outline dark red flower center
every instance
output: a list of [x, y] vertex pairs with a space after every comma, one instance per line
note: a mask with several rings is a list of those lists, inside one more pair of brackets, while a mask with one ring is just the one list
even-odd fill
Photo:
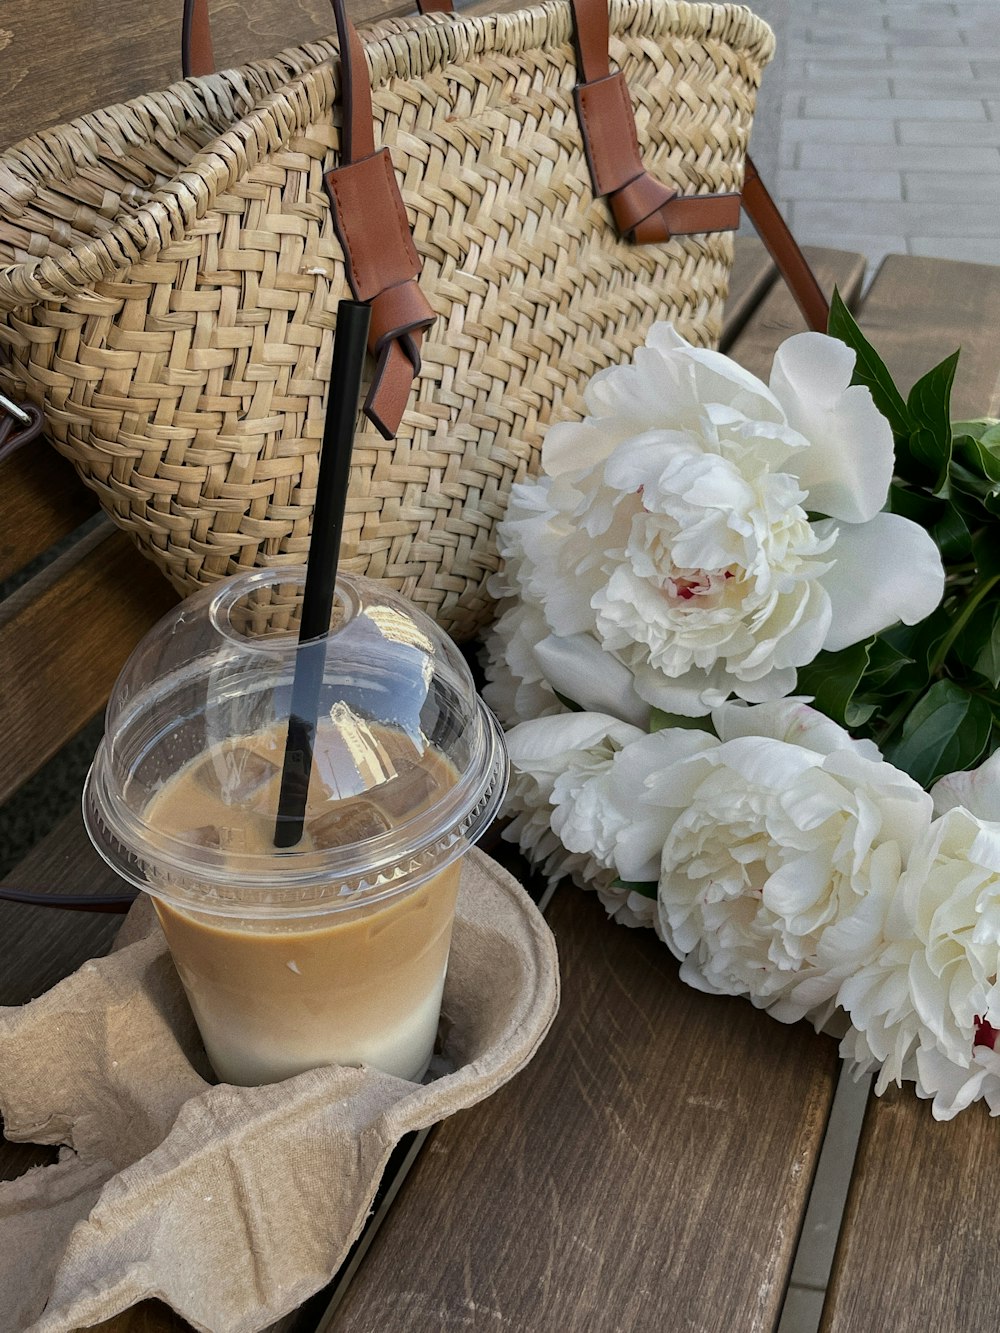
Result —
[[1000, 1030], [994, 1027], [983, 1017], [975, 1016], [975, 1024], [974, 1047], [983, 1046], [994, 1051], [997, 1038], [1000, 1034]]

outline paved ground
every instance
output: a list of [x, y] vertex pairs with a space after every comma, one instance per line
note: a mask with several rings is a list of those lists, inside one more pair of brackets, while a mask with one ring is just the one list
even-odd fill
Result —
[[859, 250], [875, 260], [887, 253], [906, 253], [1000, 264], [1000, 3], [996, 0], [790, 0], [785, 43], [779, 167], [776, 189], [799, 241]]

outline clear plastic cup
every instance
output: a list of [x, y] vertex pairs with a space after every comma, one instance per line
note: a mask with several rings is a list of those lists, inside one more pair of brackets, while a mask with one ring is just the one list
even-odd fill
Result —
[[[122, 670], [108, 706], [106, 730], [85, 785], [84, 820], [96, 848], [123, 878], [151, 895], [214, 1069], [223, 1081], [246, 1085], [273, 1082], [324, 1064], [364, 1064], [419, 1081], [431, 1058], [439, 1016], [462, 853], [482, 834], [503, 798], [508, 769], [501, 730], [477, 695], [464, 658], [433, 622], [398, 595], [367, 579], [340, 576], [331, 633], [305, 649], [296, 644], [304, 568], [242, 574], [190, 597], [164, 618], [138, 646]], [[320, 648], [322, 681], [303, 839], [290, 849], [276, 848], [273, 840], [296, 654]]]

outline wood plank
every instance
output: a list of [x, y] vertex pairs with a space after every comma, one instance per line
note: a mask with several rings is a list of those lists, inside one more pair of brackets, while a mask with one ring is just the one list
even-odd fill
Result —
[[[784, 282], [779, 279], [768, 291], [743, 328], [737, 341], [729, 349], [729, 353], [746, 368], [766, 382], [769, 376], [774, 353], [780, 343], [793, 334], [805, 330], [807, 326]], [[829, 296], [836, 285], [848, 306], [856, 304], [860, 294], [866, 262], [861, 255], [819, 247], [805, 246], [803, 250], [811, 265], [824, 292]]]
[[[4, 108], [0, 148], [6, 147], [33, 133], [95, 109], [161, 89], [180, 78], [180, 4], [149, 5], [123, 0], [91, 0], [84, 21], [77, 0], [5, 0], [0, 21], [0, 103]], [[270, 56], [284, 48], [330, 34], [335, 27], [328, 0], [259, 0], [211, 0], [215, 55], [221, 69]], [[348, 0], [348, 12], [359, 23], [399, 14], [413, 14], [415, 7], [411, 0]]]
[[955, 261], [893, 255], [884, 259], [864, 305], [864, 330], [905, 394], [919, 376], [961, 346], [952, 400], [953, 417], [958, 419], [1000, 414], [1000, 356], [997, 349], [997, 331], [1000, 326], [1000, 267]]
[[969, 1108], [948, 1124], [933, 1121], [929, 1103], [919, 1101], [909, 1085], [872, 1101], [868, 1107], [822, 1321], [822, 1333], [863, 1333], [880, 1328], [899, 1333], [959, 1333], [997, 1328], [1000, 1305], [1000, 1277], [995, 1259], [1000, 1246], [1000, 1218], [996, 1206], [996, 1169], [1000, 1146], [1000, 1123], [990, 1118], [982, 1103]]
[[69, 462], [58, 454], [40, 437], [0, 465], [0, 582], [8, 578], [73, 531], [98, 509], [97, 498], [78, 478]]
[[780, 1026], [742, 1000], [704, 996], [679, 982], [676, 962], [653, 933], [613, 926], [594, 896], [565, 885], [557, 891], [549, 916], [559, 947], [564, 998], [553, 1030], [528, 1068], [486, 1102], [454, 1117], [435, 1130], [329, 1326], [336, 1333], [369, 1333], [372, 1328], [404, 1327], [414, 1333], [456, 1326], [548, 1330], [612, 1328], [661, 1333], [665, 1327], [764, 1333], [775, 1325], [832, 1092], [836, 1047], [803, 1025]]
[[734, 262], [725, 309], [723, 334], [720, 340], [720, 350], [727, 352], [766, 293], [775, 282], [780, 280], [775, 266], [762, 243], [755, 237], [737, 236], [734, 245]]
[[[973, 1106], [945, 1125], [934, 1121], [929, 1108], [908, 1086], [869, 1102], [823, 1317], [823, 1333], [857, 1333], [872, 1328], [891, 1328], [898, 1333], [957, 1333], [996, 1326], [1000, 1289], [995, 1257], [1000, 1246], [1000, 1221], [991, 1192], [1000, 1146], [1000, 1122], [990, 1118], [982, 1105]], [[863, 306], [860, 323], [904, 390], [922, 373], [961, 344], [955, 399], [956, 414], [997, 412], [1000, 357], [995, 331], [1000, 323], [1000, 268], [891, 256], [883, 265]]]
[[153, 565], [138, 556], [132, 543], [106, 523], [0, 605], [0, 650], [4, 687], [0, 700], [0, 801], [5, 800], [104, 705], [118, 671], [134, 644], [178, 598]]

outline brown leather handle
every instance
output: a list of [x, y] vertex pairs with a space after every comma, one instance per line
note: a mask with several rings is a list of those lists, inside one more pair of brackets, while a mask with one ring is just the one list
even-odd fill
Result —
[[743, 191], [744, 207], [760, 239], [768, 251], [810, 328], [815, 331], [827, 332], [829, 318], [829, 303], [812, 269], [748, 154], [746, 158]]
[[[623, 75], [611, 72], [609, 54], [610, 30], [607, 0], [571, 0], [574, 42], [580, 79], [575, 96], [594, 192], [607, 198], [620, 235], [637, 243], [661, 241], [677, 235], [736, 229], [739, 224], [740, 196], [735, 194], [681, 196], [650, 176], [642, 166], [630, 96]], [[811, 329], [826, 331], [829, 312], [828, 302], [806, 259], [762, 181], [752, 159], [747, 155], [742, 203]], [[452, 0], [415, 0], [421, 13], [452, 11]]]
[[[423, 333], [437, 318], [416, 282], [421, 268], [388, 150], [376, 151], [370, 81], [363, 46], [341, 0], [332, 0], [341, 58], [341, 97], [343, 116], [340, 165], [324, 176], [335, 228], [344, 251], [348, 280], [355, 298], [372, 306], [368, 348], [377, 361], [375, 372], [363, 410], [385, 439], [395, 437], [420, 365], [420, 349]], [[184, 0], [182, 43], [185, 76], [210, 73], [215, 68], [206, 0]]]
[[182, 20], [182, 70], [185, 78], [215, 73], [215, 64], [208, 7], [208, 0], [184, 0]]

